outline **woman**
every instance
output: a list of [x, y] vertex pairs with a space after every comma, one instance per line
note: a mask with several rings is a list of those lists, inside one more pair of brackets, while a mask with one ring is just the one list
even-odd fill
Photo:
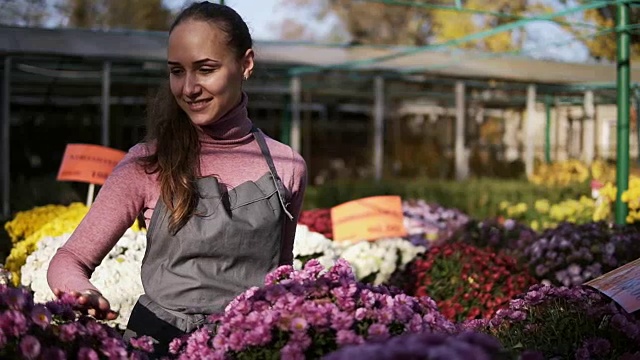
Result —
[[294, 235], [306, 185], [306, 166], [304, 160], [289, 147], [267, 137], [253, 126], [247, 115], [247, 97], [242, 90], [242, 83], [251, 76], [254, 66], [254, 53], [247, 25], [235, 11], [223, 5], [201, 2], [189, 6], [176, 19], [170, 30], [168, 53], [169, 87], [159, 94], [149, 113], [150, 126], [147, 142], [132, 147], [105, 183], [89, 212], [68, 241], [52, 259], [48, 272], [49, 285], [57, 296], [66, 291], [74, 294], [93, 316], [112, 320], [117, 314], [110, 309], [109, 303], [89, 281], [92, 272], [142, 211], [148, 226], [147, 245], [141, 271], [145, 294], [140, 297], [131, 315], [125, 337], [148, 335], [156, 339], [158, 352], [163, 353], [172, 338], [194, 330], [204, 321], [205, 315], [222, 311], [233, 298], [252, 286], [261, 285], [267, 273], [282, 264], [291, 264]]

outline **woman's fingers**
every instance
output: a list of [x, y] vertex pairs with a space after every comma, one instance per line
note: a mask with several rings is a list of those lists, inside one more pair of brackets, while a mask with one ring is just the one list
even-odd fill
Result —
[[119, 315], [119, 313], [115, 311], [110, 311], [108, 315], [108, 320], [115, 320]]
[[[77, 299], [78, 310], [96, 318], [96, 319], [107, 320], [113, 320], [119, 316], [117, 312], [112, 310], [107, 299], [102, 296], [98, 293], [93, 291], [80, 292], [72, 291], [67, 293]], [[59, 298], [65, 293], [58, 289], [53, 289], [54, 295]]]
[[109, 303], [103, 296], [97, 295], [90, 295], [87, 304], [90, 310], [89, 314], [99, 319], [114, 320], [118, 315], [118, 313], [112, 310]]
[[102, 320], [113, 320], [117, 318], [118, 317], [118, 313], [112, 310], [104, 311], [97, 310], [92, 308], [93, 309], [89, 309], [87, 313], [97, 319]]
[[107, 320], [113, 320], [117, 318], [119, 314], [116, 312], [112, 310], [110, 310], [106, 313], [105, 318]]
[[104, 297], [100, 296], [99, 298], [98, 296], [98, 309], [102, 311], [106, 312], [111, 310], [110, 305], [110, 304]]

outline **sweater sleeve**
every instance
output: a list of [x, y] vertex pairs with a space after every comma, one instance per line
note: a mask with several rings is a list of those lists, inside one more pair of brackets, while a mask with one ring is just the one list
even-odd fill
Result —
[[146, 154], [145, 145], [139, 144], [130, 149], [122, 161], [117, 165], [100, 190], [88, 213], [83, 219], [66, 243], [59, 249], [50, 262], [47, 274], [48, 283], [51, 289], [59, 289], [63, 291], [84, 291], [89, 289], [99, 291], [90, 283], [90, 277], [95, 269], [114, 246], [128, 228], [132, 225], [147, 201], [147, 193], [153, 186], [150, 182], [150, 177], [137, 162], [137, 158]]
[[294, 218], [290, 220], [286, 217], [283, 231], [280, 261], [280, 265], [291, 265], [293, 262], [293, 248], [297, 224], [302, 207], [307, 183], [307, 171], [306, 164], [303, 158], [292, 150], [292, 177], [290, 183], [291, 196], [288, 210]]

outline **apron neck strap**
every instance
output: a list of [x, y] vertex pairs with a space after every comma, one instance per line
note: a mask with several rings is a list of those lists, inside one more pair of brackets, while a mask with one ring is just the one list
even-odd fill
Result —
[[262, 154], [266, 161], [269, 168], [269, 171], [274, 181], [280, 202], [285, 213], [291, 221], [293, 217], [287, 209], [287, 205], [284, 200], [285, 190], [281, 180], [278, 175], [269, 149], [266, 143], [263, 133], [257, 128], [254, 125], [251, 130], [261, 150]]

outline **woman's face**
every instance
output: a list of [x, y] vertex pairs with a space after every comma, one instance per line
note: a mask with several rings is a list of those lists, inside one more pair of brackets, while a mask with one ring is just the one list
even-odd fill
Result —
[[253, 69], [254, 50], [249, 49], [242, 58], [238, 59], [237, 55], [227, 44], [228, 36], [215, 25], [205, 21], [187, 20], [174, 28], [169, 37], [168, 52], [168, 66], [170, 74], [170, 85], [172, 93], [180, 107], [184, 110], [194, 124], [198, 126], [208, 125], [216, 121], [238, 104], [241, 98], [243, 77], [249, 77]]

